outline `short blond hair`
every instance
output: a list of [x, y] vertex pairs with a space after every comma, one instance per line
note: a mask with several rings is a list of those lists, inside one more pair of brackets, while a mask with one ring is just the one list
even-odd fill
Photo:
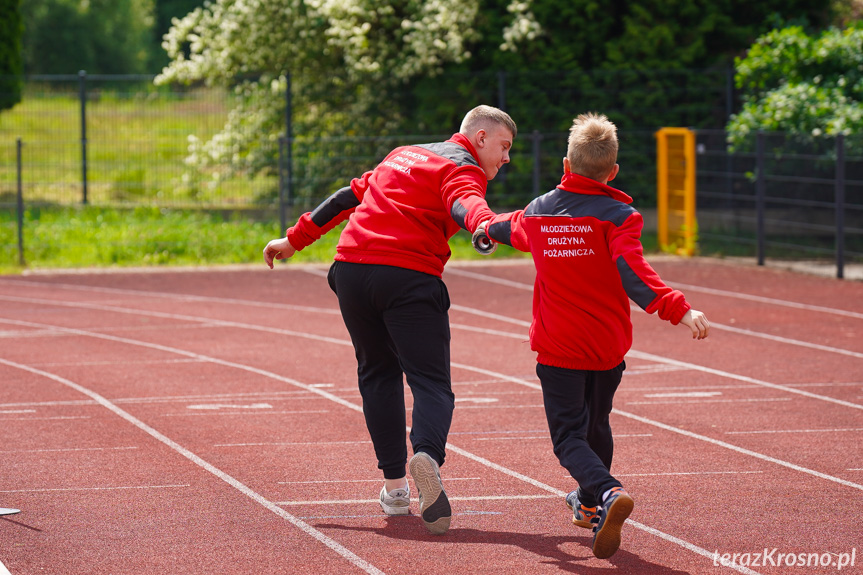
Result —
[[465, 116], [461, 124], [460, 133], [468, 135], [481, 129], [489, 130], [494, 125], [503, 126], [511, 132], [514, 138], [517, 134], [517, 126], [510, 116], [504, 111], [494, 107], [486, 105], [480, 105], [469, 111]]
[[592, 112], [580, 115], [573, 121], [568, 140], [567, 158], [572, 172], [595, 180], [602, 181], [606, 180], [617, 161], [618, 147], [617, 128], [605, 115], [597, 114]]

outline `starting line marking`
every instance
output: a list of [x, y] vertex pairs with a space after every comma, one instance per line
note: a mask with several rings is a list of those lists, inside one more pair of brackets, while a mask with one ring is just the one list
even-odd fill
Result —
[[[506, 495], [484, 496], [466, 496], [460, 497], [456, 496], [450, 497], [448, 494], [447, 499], [451, 501], [492, 501], [523, 500], [552, 499], [557, 499], [559, 496], [555, 494], [536, 494], [532, 495]], [[379, 504], [379, 499], [356, 499], [352, 500], [306, 500], [286, 501], [276, 502], [277, 505], [288, 506], [329, 505], [340, 505]]]

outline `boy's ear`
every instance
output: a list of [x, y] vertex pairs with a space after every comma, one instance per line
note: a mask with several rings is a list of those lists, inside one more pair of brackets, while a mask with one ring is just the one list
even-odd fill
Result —
[[564, 173], [571, 173], [571, 166], [569, 161], [567, 157], [563, 157], [563, 165]]
[[606, 181], [610, 181], [614, 179], [619, 172], [619, 164], [616, 163], [610, 173]]

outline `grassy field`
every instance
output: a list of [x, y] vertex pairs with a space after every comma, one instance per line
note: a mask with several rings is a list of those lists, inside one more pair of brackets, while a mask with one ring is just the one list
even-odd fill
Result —
[[[229, 96], [218, 90], [201, 89], [178, 93], [155, 92], [141, 85], [138, 92], [92, 91], [86, 105], [87, 174], [87, 199], [91, 204], [118, 205], [157, 201], [162, 205], [250, 205], [259, 197], [273, 195], [278, 182], [276, 176], [242, 177], [216, 177], [216, 173], [202, 174], [186, 165], [191, 135], [201, 141], [207, 141], [224, 126], [231, 105]], [[81, 105], [76, 94], [40, 91], [30, 87], [21, 103], [0, 114], [0, 195], [6, 199], [16, 180], [16, 139], [22, 140], [22, 171], [27, 201], [73, 203], [82, 201]]]
[[[227, 216], [215, 213], [139, 208], [128, 210], [92, 207], [46, 208], [31, 208], [26, 209], [24, 228], [24, 252], [26, 267], [18, 265], [18, 235], [16, 219], [13, 210], [0, 210], [0, 273], [13, 274], [29, 269], [83, 268], [91, 267], [172, 266], [237, 264], [263, 264], [262, 251], [268, 240], [284, 235], [276, 222], [265, 223], [235, 213]], [[332, 262], [339, 231], [335, 230], [294, 258], [299, 262]], [[482, 257], [473, 250], [467, 232], [460, 232], [450, 242], [455, 259], [478, 259]], [[526, 257], [504, 245], [492, 257]]]

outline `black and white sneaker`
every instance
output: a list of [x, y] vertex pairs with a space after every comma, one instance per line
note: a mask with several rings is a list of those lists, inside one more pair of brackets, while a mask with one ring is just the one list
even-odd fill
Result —
[[599, 513], [599, 521], [594, 529], [593, 552], [594, 556], [601, 559], [610, 558], [618, 549], [621, 542], [621, 533], [622, 527], [634, 508], [634, 499], [621, 487], [615, 487], [603, 503]]

